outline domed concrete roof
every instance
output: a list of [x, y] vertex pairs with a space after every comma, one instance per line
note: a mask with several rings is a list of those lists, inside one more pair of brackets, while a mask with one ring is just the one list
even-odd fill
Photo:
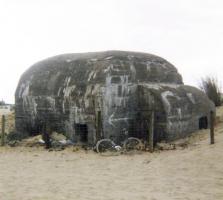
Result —
[[163, 58], [150, 54], [145, 53], [122, 51], [106, 51], [104, 52], [83, 53], [65, 54], [51, 57], [37, 63], [30, 67], [22, 76], [16, 92], [16, 96], [20, 96], [24, 88], [23, 85], [29, 85], [29, 95], [53, 95], [55, 96], [60, 95], [59, 88], [62, 86], [73, 85], [77, 88], [85, 89], [86, 85], [99, 83], [100, 84], [105, 84], [107, 75], [112, 76], [111, 83], [117, 83], [122, 80], [115, 76], [121, 74], [128, 77], [128, 83], [140, 83], [147, 82], [177, 84], [182, 84], [182, 77], [174, 66]]

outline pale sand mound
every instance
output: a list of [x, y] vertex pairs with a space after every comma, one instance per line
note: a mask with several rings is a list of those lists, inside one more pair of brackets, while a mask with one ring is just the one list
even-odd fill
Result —
[[[10, 113], [6, 115], [5, 116], [6, 122], [5, 126], [5, 130], [6, 134], [7, 134], [14, 130], [15, 128], [15, 119], [14, 121], [15, 117], [15, 113], [13, 112]], [[0, 111], [0, 134], [2, 130], [1, 131], [2, 127], [2, 114]]]
[[73, 152], [71, 148], [61, 152], [50, 152], [46, 151], [41, 148], [27, 148], [22, 147], [10, 148], [0, 148], [0, 200], [68, 200], [73, 199], [94, 200], [139, 200], [143, 199], [156, 200], [223, 200], [223, 124], [221, 123], [216, 128], [216, 144], [209, 146], [209, 130], [201, 131], [195, 136], [190, 137], [188, 148], [181, 150], [164, 151], [152, 153], [145, 153], [133, 155], [125, 155], [109, 157], [103, 157], [91, 151], [87, 152], [81, 151]]

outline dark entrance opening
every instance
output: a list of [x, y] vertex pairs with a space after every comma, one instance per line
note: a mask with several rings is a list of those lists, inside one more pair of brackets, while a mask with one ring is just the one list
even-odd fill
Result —
[[128, 132], [129, 133], [129, 137], [135, 137], [143, 140], [148, 141], [149, 125], [149, 120], [143, 119], [141, 118], [143, 117], [139, 117], [134, 120], [129, 120], [129, 124], [130, 124]]
[[137, 138], [142, 139], [146, 141], [148, 141], [149, 137], [148, 139], [149, 129], [149, 120], [141, 119], [141, 121], [138, 121], [136, 125], [136, 132]]
[[86, 124], [75, 124], [75, 132], [78, 137], [79, 135], [80, 141], [81, 142], [88, 142], [88, 128]]
[[208, 120], [207, 116], [205, 116], [200, 118], [199, 119], [199, 129], [207, 129], [208, 127]]

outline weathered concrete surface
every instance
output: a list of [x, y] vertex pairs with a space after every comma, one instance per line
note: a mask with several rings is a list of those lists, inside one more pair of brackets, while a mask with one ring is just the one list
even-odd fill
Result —
[[[209, 126], [210, 116], [210, 111], [215, 111], [215, 107], [214, 105], [203, 92], [194, 87], [183, 85], [168, 85], [156, 84], [156, 88], [151, 84], [144, 84], [140, 86], [144, 89], [144, 94], [148, 94], [152, 95], [155, 99], [155, 103], [154, 108], [156, 111], [155, 136], [159, 142], [161, 138], [167, 141], [170, 141], [175, 139], [184, 137], [200, 128], [205, 128], [203, 127], [199, 127], [201, 118], [207, 118], [207, 127]], [[146, 99], [146, 95], [144, 95], [144, 101], [143, 106], [148, 108], [148, 98]]]
[[211, 102], [207, 99], [205, 95], [195, 88], [183, 86], [182, 78], [175, 67], [164, 59], [150, 54], [142, 53], [118, 51], [108, 51], [104, 52], [79, 54], [67, 54], [53, 57], [42, 61], [34, 65], [23, 74], [16, 91], [16, 126], [18, 134], [33, 135], [41, 131], [40, 125], [47, 121], [50, 126], [51, 130], [63, 133], [74, 141], [79, 141], [92, 143], [101, 137], [112, 138], [119, 142], [129, 136], [136, 136], [147, 140], [149, 119], [152, 108], [156, 113], [155, 130], [156, 140], [167, 139], [172, 139], [181, 137], [198, 128], [198, 120], [203, 115], [207, 116], [211, 109], [213, 109]]

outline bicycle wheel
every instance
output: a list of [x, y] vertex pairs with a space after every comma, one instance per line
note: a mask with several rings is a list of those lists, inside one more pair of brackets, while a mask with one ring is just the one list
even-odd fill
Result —
[[134, 137], [130, 137], [128, 138], [124, 141], [123, 146], [126, 151], [138, 150], [142, 150], [143, 149], [143, 145], [140, 139]]
[[97, 153], [113, 152], [116, 152], [117, 151], [115, 147], [116, 146], [114, 142], [110, 139], [102, 139], [98, 141], [96, 145], [96, 149]]

